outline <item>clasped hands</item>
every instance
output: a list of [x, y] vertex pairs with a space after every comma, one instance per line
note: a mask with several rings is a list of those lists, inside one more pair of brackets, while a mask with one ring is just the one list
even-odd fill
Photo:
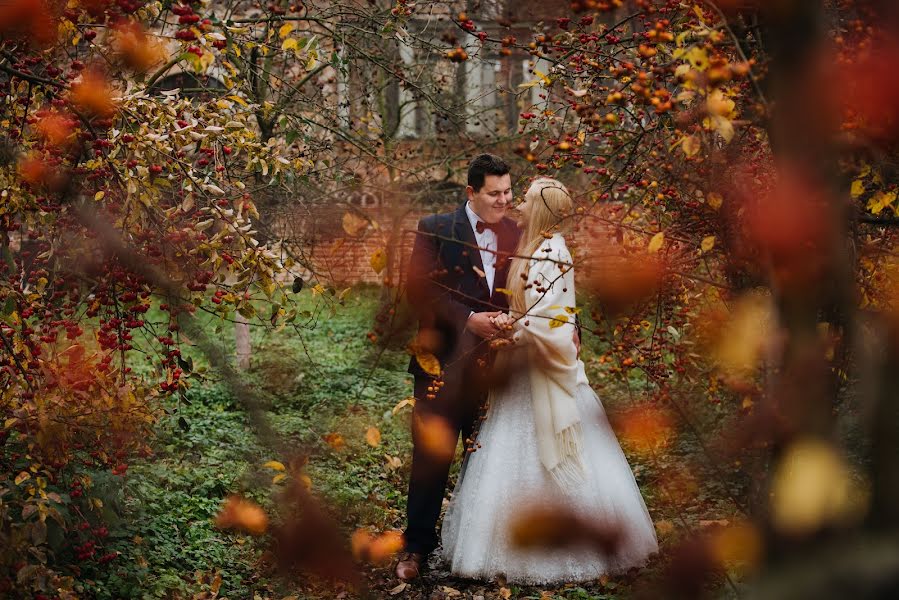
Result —
[[[475, 334], [484, 339], [490, 341], [491, 347], [496, 348], [512, 344], [513, 325], [516, 320], [506, 313], [498, 311], [490, 312], [476, 312], [471, 314], [467, 322], [467, 328]], [[579, 354], [580, 346], [580, 340], [578, 332], [575, 327], [572, 339]]]

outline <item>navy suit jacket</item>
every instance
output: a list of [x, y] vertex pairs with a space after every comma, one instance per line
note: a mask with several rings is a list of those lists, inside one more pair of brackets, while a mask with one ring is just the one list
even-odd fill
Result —
[[[508, 310], [508, 296], [497, 288], [507, 288], [507, 275], [521, 232], [513, 219], [505, 218], [498, 224], [497, 258], [493, 293], [489, 290], [478, 245], [463, 204], [453, 213], [426, 216], [420, 220], [410, 260], [408, 275], [408, 298], [420, 321], [420, 330], [432, 330], [421, 339], [437, 340], [430, 349], [440, 361], [442, 368], [449, 361], [472, 359], [487, 352], [487, 344], [465, 329], [470, 312]], [[417, 377], [426, 375], [413, 355], [408, 371]], [[478, 348], [472, 357], [461, 356], [460, 352], [470, 352], [472, 348]]]

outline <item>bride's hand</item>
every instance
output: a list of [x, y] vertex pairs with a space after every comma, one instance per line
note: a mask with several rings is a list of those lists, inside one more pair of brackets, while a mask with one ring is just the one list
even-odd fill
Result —
[[501, 332], [501, 334], [510, 332], [512, 328], [514, 321], [509, 315], [504, 313], [500, 313], [500, 314], [494, 317], [493, 321], [496, 326]]

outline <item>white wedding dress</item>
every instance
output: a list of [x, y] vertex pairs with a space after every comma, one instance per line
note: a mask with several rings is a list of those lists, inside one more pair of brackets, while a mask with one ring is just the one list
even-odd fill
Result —
[[[581, 417], [583, 481], [576, 485], [562, 486], [552, 478], [541, 462], [536, 441], [536, 424], [525, 347], [507, 351], [509, 363], [524, 365], [504, 387], [491, 391], [488, 410], [477, 440], [481, 448], [471, 454], [453, 493], [442, 527], [442, 555], [456, 576], [487, 580], [501, 574], [510, 582], [529, 584], [567, 583], [587, 581], [643, 564], [658, 548], [654, 527], [630, 468], [598, 398], [587, 382], [582, 361], [578, 360], [576, 404]], [[615, 554], [609, 557], [585, 546], [560, 550], [515, 548], [511, 542], [511, 524], [530, 506], [539, 502], [570, 511], [587, 520], [614, 525], [622, 535]], [[573, 273], [569, 285], [573, 300]]]

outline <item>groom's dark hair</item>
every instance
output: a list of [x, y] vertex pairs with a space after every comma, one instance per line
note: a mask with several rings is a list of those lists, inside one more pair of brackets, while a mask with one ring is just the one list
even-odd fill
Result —
[[475, 157], [470, 163], [468, 169], [467, 181], [468, 185], [472, 187], [474, 191], [478, 191], [483, 187], [486, 175], [502, 176], [508, 174], [511, 169], [507, 163], [500, 157], [488, 153], [484, 153]]

